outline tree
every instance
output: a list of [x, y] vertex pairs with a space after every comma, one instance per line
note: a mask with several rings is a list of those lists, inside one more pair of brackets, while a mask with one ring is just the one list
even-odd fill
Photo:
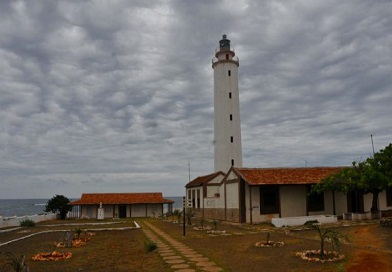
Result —
[[65, 219], [67, 214], [67, 212], [72, 210], [72, 208], [69, 204], [70, 200], [66, 197], [62, 195], [57, 195], [53, 197], [46, 203], [45, 210], [47, 212], [59, 213], [60, 215], [60, 219]]
[[366, 159], [365, 161], [358, 163], [354, 161], [352, 167], [344, 169], [337, 174], [333, 174], [322, 180], [322, 182], [312, 187], [311, 193], [320, 193], [326, 190], [341, 191], [339, 192], [347, 193], [355, 191], [366, 193], [373, 193], [371, 212], [378, 212], [378, 194], [392, 185], [392, 144], [389, 144], [387, 147], [374, 154], [374, 156]]

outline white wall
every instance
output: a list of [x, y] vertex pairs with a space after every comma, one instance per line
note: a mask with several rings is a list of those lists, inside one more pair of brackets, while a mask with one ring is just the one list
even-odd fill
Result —
[[114, 205], [105, 205], [101, 206], [104, 208], [104, 218], [113, 218], [114, 216]]
[[94, 219], [98, 218], [97, 217], [97, 211], [98, 207], [97, 205], [93, 205], [89, 206], [85, 205], [87, 206], [81, 206], [81, 218]]
[[161, 213], [162, 215], [162, 204], [151, 204], [147, 205], [147, 216], [150, 217], [154, 217], [154, 213], [155, 215], [155, 217], [160, 215]]
[[239, 198], [238, 183], [228, 183], [230, 184], [226, 184], [226, 206], [228, 209], [233, 208], [239, 209]]
[[145, 217], [146, 215], [146, 208], [144, 204], [141, 204], [137, 205], [131, 205], [131, 213], [132, 217]]
[[342, 216], [344, 212], [345, 213], [346, 213], [348, 208], [347, 205], [347, 195], [343, 193], [339, 192], [335, 192], [335, 205], [336, 215], [338, 216]]
[[307, 215], [306, 205], [307, 199], [307, 186], [296, 186], [280, 186], [280, 193], [281, 213], [281, 217], [305, 216]]
[[220, 196], [220, 187], [222, 186], [209, 186], [205, 187], [207, 188], [207, 193], [206, 197], [217, 197], [216, 194], [219, 194]]
[[364, 212], [370, 212], [371, 210], [372, 202], [373, 194], [369, 193], [364, 195]]
[[53, 213], [49, 213], [51, 214], [35, 215], [28, 216], [14, 217], [0, 217], [0, 228], [11, 227], [20, 226], [20, 222], [27, 219], [31, 220], [37, 223], [38, 222], [51, 220], [55, 220], [57, 215]]

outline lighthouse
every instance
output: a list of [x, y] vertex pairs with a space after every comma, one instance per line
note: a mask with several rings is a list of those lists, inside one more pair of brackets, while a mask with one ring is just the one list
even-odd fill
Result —
[[219, 171], [227, 172], [231, 166], [242, 167], [242, 157], [241, 134], [240, 113], [238, 75], [239, 60], [234, 51], [230, 46], [230, 42], [225, 34], [219, 42], [219, 45], [215, 52], [215, 57], [212, 61], [212, 67], [214, 71], [214, 167], [216, 172]]

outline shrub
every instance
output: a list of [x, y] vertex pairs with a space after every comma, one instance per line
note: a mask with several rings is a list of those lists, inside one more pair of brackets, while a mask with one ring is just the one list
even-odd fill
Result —
[[20, 226], [23, 227], [33, 227], [37, 224], [32, 220], [30, 219], [27, 219], [20, 221]]
[[191, 226], [192, 224], [192, 219], [195, 215], [195, 213], [192, 209], [188, 209], [186, 212], [187, 222], [187, 224]]
[[144, 244], [145, 246], [145, 248], [147, 252], [151, 252], [157, 249], [157, 247], [156, 243], [150, 240], [146, 240]]

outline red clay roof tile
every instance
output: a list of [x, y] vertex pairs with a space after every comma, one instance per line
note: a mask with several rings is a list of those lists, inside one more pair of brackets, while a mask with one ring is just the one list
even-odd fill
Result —
[[313, 168], [233, 168], [235, 173], [239, 175], [250, 185], [275, 185], [313, 184], [318, 183], [324, 178], [330, 175], [330, 174], [337, 173], [347, 167], [315, 167]]
[[174, 203], [174, 201], [167, 199], [163, 198], [161, 193], [87, 193], [82, 195], [81, 199], [76, 201], [71, 202], [70, 205], [99, 205], [102, 201], [102, 204], [161, 204]]

